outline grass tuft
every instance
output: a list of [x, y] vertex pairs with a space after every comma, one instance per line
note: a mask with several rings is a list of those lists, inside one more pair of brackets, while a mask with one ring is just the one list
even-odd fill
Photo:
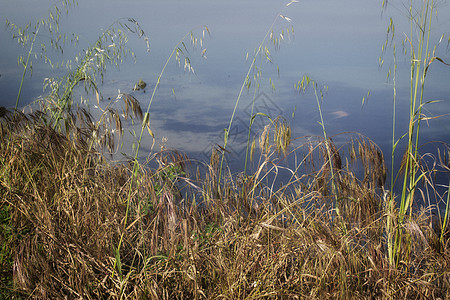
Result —
[[[189, 171], [192, 167], [185, 156], [173, 151], [163, 151], [153, 156], [154, 167], [141, 166], [135, 175], [135, 182], [130, 186], [133, 164], [111, 164], [77, 135], [64, 135], [42, 123], [42, 113], [25, 114], [8, 112], [1, 118], [1, 203], [1, 293], [7, 297], [44, 299], [57, 298], [156, 298], [165, 299], [238, 298], [313, 298], [448, 298], [450, 289], [448, 229], [438, 227], [442, 220], [437, 222], [430, 209], [419, 210], [402, 226], [408, 239], [401, 240], [411, 246], [401, 255], [409, 257], [394, 269], [389, 262], [386, 233], [387, 214], [398, 220], [398, 211], [388, 209], [388, 195], [382, 187], [386, 176], [383, 158], [375, 144], [365, 137], [357, 135], [349, 139], [348, 147], [337, 147], [331, 139], [309, 139], [302, 145], [279, 153], [279, 139], [275, 138], [264, 143], [256, 171], [244, 177], [230, 174], [222, 178], [222, 195], [218, 198], [217, 188], [221, 155], [214, 151], [205, 176]], [[303, 149], [307, 149], [302, 160], [293, 169], [284, 169], [282, 162]], [[276, 175], [281, 176], [283, 170], [288, 170], [289, 179], [280, 185]], [[331, 148], [334, 172], [330, 173], [327, 150]], [[338, 222], [333, 202], [337, 196], [341, 214]], [[283, 121], [277, 126], [270, 122], [276, 136]], [[120, 249], [115, 248], [122, 236], [123, 240]], [[444, 243], [438, 230], [444, 230]], [[77, 132], [80, 128], [71, 127], [70, 132]], [[267, 132], [261, 134], [264, 141]]]

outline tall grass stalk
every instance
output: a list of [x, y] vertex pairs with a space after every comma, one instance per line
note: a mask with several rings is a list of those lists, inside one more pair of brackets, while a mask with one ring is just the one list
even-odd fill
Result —
[[[393, 86], [392, 122], [391, 159], [391, 165], [390, 188], [389, 193], [384, 190], [384, 199], [387, 204], [386, 209], [387, 207], [386, 225], [388, 258], [391, 266], [394, 266], [394, 247], [395, 225], [394, 219], [396, 204], [394, 194], [394, 188], [396, 177], [394, 170], [395, 164], [395, 151], [400, 139], [396, 141], [396, 136], [395, 132], [396, 128], [397, 108], [397, 90], [396, 77], [397, 79], [396, 45], [394, 40], [395, 32], [395, 26], [392, 18], [390, 18], [390, 22], [387, 29], [387, 35], [385, 43], [382, 47], [382, 54], [379, 58], [380, 66], [385, 62], [382, 57], [389, 44], [392, 43], [393, 55], [393, 69], [389, 68], [387, 79], [392, 78]], [[383, 7], [388, 4], [383, 3]]]
[[33, 48], [36, 38], [38, 35], [40, 29], [41, 23], [39, 23], [37, 27], [35, 32], [32, 34], [34, 35], [28, 53], [26, 61], [23, 65], [23, 70], [22, 77], [21, 79], [17, 97], [16, 99], [16, 103], [14, 109], [16, 111], [19, 105], [20, 95], [21, 97], [22, 88], [27, 70], [30, 63], [30, 58], [33, 51]]
[[339, 206], [339, 193], [338, 188], [336, 182], [335, 171], [339, 167], [333, 165], [333, 161], [332, 156], [336, 156], [336, 153], [332, 153], [330, 146], [330, 141], [326, 129], [322, 112], [323, 92], [327, 90], [327, 87], [319, 88], [318, 84], [308, 76], [305, 75], [295, 86], [296, 90], [303, 92], [311, 85], [313, 86], [314, 94], [319, 114], [320, 120], [319, 124], [321, 125], [323, 137], [324, 137], [325, 148], [327, 153], [328, 163], [330, 168], [331, 178], [330, 177], [332, 191], [335, 199], [335, 206], [334, 208], [339, 221], [341, 224], [341, 228], [345, 234], [347, 231], [343, 222]]
[[[395, 262], [397, 268], [401, 259], [405, 259], [400, 256], [402, 244], [403, 232], [402, 226], [408, 209], [411, 217], [413, 203], [418, 180], [417, 176], [418, 168], [418, 153], [421, 112], [423, 100], [423, 95], [425, 80], [425, 67], [422, 71], [422, 63], [424, 66], [428, 61], [428, 47], [431, 28], [428, 23], [427, 17], [431, 23], [433, 11], [433, 6], [429, 6], [429, 0], [423, 2], [420, 12], [419, 19], [416, 20], [413, 14], [414, 7], [412, 0], [409, 8], [410, 26], [410, 37], [406, 39], [410, 46], [410, 59], [411, 65], [410, 72], [411, 76], [410, 87], [410, 109], [407, 141], [406, 160], [404, 166], [404, 174], [400, 201], [398, 227], [393, 247], [394, 247], [392, 255], [396, 257]], [[417, 50], [413, 43], [413, 35], [416, 28], [418, 32]], [[407, 242], [405, 251], [409, 252], [410, 244]]]
[[[424, 94], [427, 71], [433, 61], [437, 60], [445, 64], [443, 60], [434, 56], [436, 48], [431, 52], [430, 40], [432, 28], [432, 20], [437, 11], [433, 0], [423, 0], [417, 11], [414, 1], [410, 2], [408, 15], [410, 23], [410, 35], [405, 37], [404, 44], [409, 45], [410, 65], [409, 123], [407, 132], [399, 138], [395, 138], [396, 120], [396, 99], [397, 95], [396, 86], [396, 53], [395, 42], [393, 46], [394, 61], [393, 84], [394, 100], [393, 107], [391, 168], [392, 168], [390, 186], [389, 204], [386, 228], [388, 235], [388, 251], [389, 261], [391, 265], [399, 266], [400, 261], [407, 259], [411, 248], [410, 239], [404, 236], [404, 228], [405, 218], [411, 219], [416, 192], [419, 182], [427, 176], [426, 171], [421, 170], [419, 161], [421, 158], [419, 154], [421, 121], [427, 119], [422, 113], [423, 106], [435, 101], [424, 102]], [[394, 196], [395, 176], [399, 176], [403, 172], [398, 218], [396, 229], [392, 218], [394, 207]], [[394, 154], [399, 143], [403, 138], [407, 138], [407, 145], [400, 169], [394, 176]], [[391, 18], [388, 33], [393, 41], [394, 35], [394, 26]], [[387, 7], [387, 2], [383, 2], [383, 6]], [[413, 39], [417, 34], [417, 40]], [[402, 240], [406, 238], [406, 244]], [[402, 257], [403, 252], [406, 256]]]
[[[32, 37], [26, 60], [21, 56], [18, 57], [18, 63], [22, 65], [23, 70], [14, 109], [14, 113], [18, 109], [21, 96], [21, 94], [27, 71], [30, 70], [30, 77], [32, 75], [33, 66], [31, 56], [38, 57], [38, 53], [34, 53], [33, 49], [40, 30], [42, 25], [48, 29], [48, 33], [51, 38], [51, 47], [62, 52], [61, 42], [63, 45], [66, 41], [66, 36], [62, 37], [59, 30], [59, 22], [61, 13], [63, 8], [67, 14], [72, 5], [76, 5], [76, 1], [72, 0], [64, 0], [53, 7], [53, 10], [50, 10], [48, 18], [42, 18], [36, 21], [31, 33]], [[30, 42], [30, 35], [29, 31], [32, 23], [30, 23], [23, 27], [22, 27], [10, 22], [7, 18], [5, 26], [15, 33], [13, 33], [13, 38], [17, 39], [18, 43], [25, 47]], [[44, 61], [54, 67], [54, 66], [49, 58], [46, 54], [46, 45], [42, 42], [40, 56], [44, 58]]]
[[[246, 175], [250, 149], [251, 131], [252, 126], [254, 121], [258, 114], [254, 114], [255, 98], [256, 100], [257, 92], [259, 87], [259, 83], [258, 81], [255, 85], [254, 92], [252, 102], [251, 110], [250, 114], [251, 118], [250, 118], [248, 131], [247, 140], [246, 152], [245, 156], [244, 169], [243, 174]], [[257, 80], [259, 80], [260, 76], [257, 76]]]
[[[224, 142], [220, 164], [219, 171], [218, 180], [218, 184], [217, 186], [220, 190], [220, 185], [222, 174], [224, 160], [226, 151], [225, 151], [228, 144], [228, 136], [233, 124], [234, 119], [241, 97], [246, 86], [249, 86], [250, 82], [250, 74], [254, 67], [256, 63], [258, 57], [262, 52], [264, 48], [263, 47], [267, 39], [271, 34], [273, 32], [273, 28], [279, 18], [281, 18], [289, 22], [291, 20], [282, 14], [281, 15], [282, 9], [276, 16], [261, 42], [258, 47], [254, 55], [251, 63], [249, 67], [246, 75], [243, 81], [231, 115], [230, 120], [228, 126], [224, 130]], [[294, 3], [299, 2], [295, 0], [291, 0], [290, 2], [283, 6], [289, 6]], [[247, 144], [247, 150], [248, 148], [249, 141]], [[267, 51], [263, 54], [267, 55]], [[253, 105], [252, 107], [252, 113], [253, 111]], [[253, 115], [250, 117], [253, 118]]]
[[[245, 155], [244, 168], [243, 174], [246, 176], [248, 168], [248, 164], [252, 159], [254, 150], [256, 146], [255, 136], [251, 144], [251, 139], [252, 127], [254, 123], [256, 118], [260, 116], [268, 119], [271, 123], [276, 125], [270, 116], [262, 112], [255, 112], [255, 102], [258, 96], [258, 93], [260, 89], [260, 84], [262, 76], [262, 70], [256, 67], [256, 62], [255, 65], [256, 74], [253, 76], [254, 80], [254, 90], [251, 105], [250, 117], [249, 121], [247, 139]], [[279, 49], [281, 41], [285, 39], [284, 36], [284, 29], [280, 34], [280, 38], [275, 37], [272, 30], [269, 37], [273, 44], [275, 50]], [[266, 47], [260, 53], [267, 62], [273, 63], [270, 56], [270, 52]], [[271, 78], [269, 78], [269, 84], [271, 85], [272, 91], [275, 91], [275, 86]], [[288, 36], [289, 35], [294, 32], [292, 27], [292, 32], [288, 27], [287, 32]], [[248, 81], [246, 85], [247, 89], [251, 88], [250, 87], [250, 81]], [[284, 20], [290, 21], [290, 19], [281, 15]], [[277, 66], [278, 74], [280, 69]], [[287, 4], [289, 5], [295, 2], [291, 2]], [[283, 153], [284, 151], [287, 149], [283, 149]]]
[[393, 48], [394, 69], [393, 74], [393, 106], [392, 129], [392, 140], [391, 163], [391, 170], [390, 189], [390, 193], [386, 199], [388, 202], [387, 220], [386, 218], [387, 225], [387, 228], [386, 228], [388, 236], [387, 240], [388, 244], [388, 256], [391, 266], [394, 265], [394, 248], [393, 243], [394, 229], [394, 225], [393, 218], [395, 206], [394, 187], [394, 180], [395, 174], [394, 170], [395, 152], [396, 147], [398, 142], [397, 143], [395, 139], [396, 119], [396, 102], [397, 98], [396, 87], [396, 73], [397, 69], [396, 58], [396, 49], [394, 43]]
[[[182, 54], [184, 57], [184, 69], [190, 72], [195, 72], [190, 62], [190, 60], [185, 54], [186, 49], [185, 40], [189, 36], [192, 46], [196, 46], [198, 42], [198, 39], [194, 37], [192, 30], [184, 35], [181, 39], [175, 46], [166, 61], [157, 79], [148, 105], [141, 125], [141, 129], [136, 144], [136, 148], [133, 163], [133, 167], [130, 182], [130, 186], [126, 203], [126, 208], [125, 217], [123, 225], [123, 229], [117, 248], [115, 248], [115, 254], [114, 271], [120, 262], [120, 250], [122, 245], [124, 233], [126, 232], [128, 218], [131, 198], [133, 191], [133, 185], [134, 185], [138, 174], [139, 166], [138, 156], [145, 129], [146, 129], [153, 140], [153, 145], [155, 137], [153, 132], [150, 127], [150, 108], [154, 100], [156, 92], [160, 84], [162, 78], [169, 63], [175, 54], [176, 60], [180, 65]], [[210, 34], [209, 27], [204, 26], [202, 37], [206, 36], [205, 33]], [[201, 47], [203, 45], [202, 38], [200, 40]], [[114, 276], [113, 272], [112, 276]]]
[[443, 245], [447, 242], [445, 241], [444, 240], [444, 235], [446, 231], [448, 223], [450, 208], [450, 180], [448, 184], [447, 197], [446, 204], [443, 222], [442, 225], [440, 239], [441, 244]]

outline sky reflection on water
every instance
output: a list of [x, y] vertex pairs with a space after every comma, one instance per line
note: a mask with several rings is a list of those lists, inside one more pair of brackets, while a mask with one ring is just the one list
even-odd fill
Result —
[[[80, 44], [75, 48], [67, 47], [63, 57], [55, 54], [55, 59], [68, 59], [95, 41], [102, 31], [119, 18], [132, 17], [138, 21], [150, 39], [151, 52], [147, 54], [144, 41], [130, 37], [129, 45], [137, 54], [135, 65], [130, 58], [117, 70], [109, 70], [102, 89], [105, 98], [116, 96], [118, 90], [133, 94], [146, 109], [156, 79], [170, 53], [182, 36], [191, 30], [200, 36], [202, 26], [207, 25], [211, 32], [205, 39], [207, 60], [203, 59], [198, 51], [190, 50], [189, 54], [196, 73], [188, 74], [174, 63], [170, 64], [151, 108], [151, 125], [158, 144], [164, 136], [168, 139], [166, 146], [184, 151], [195, 157], [204, 158], [215, 144], [223, 144], [223, 130], [227, 125], [250, 63], [246, 58], [247, 52], [252, 55], [280, 10], [291, 19], [291, 24], [279, 17], [274, 26], [274, 32], [294, 26], [295, 34], [283, 42], [279, 50], [269, 48], [273, 56], [273, 64], [263, 62], [258, 64], [262, 71], [261, 89], [256, 93], [264, 113], [282, 113], [293, 126], [293, 137], [321, 135], [316, 101], [312, 93], [301, 95], [294, 90], [294, 84], [306, 74], [328, 88], [322, 108], [329, 136], [348, 131], [361, 132], [375, 141], [388, 154], [391, 140], [392, 108], [392, 86], [386, 82], [387, 67], [392, 66], [392, 52], [388, 50], [383, 68], [379, 67], [378, 60], [386, 35], [386, 29], [391, 15], [396, 23], [398, 49], [403, 32], [409, 32], [409, 22], [403, 14], [407, 11], [400, 2], [391, 4], [385, 12], [381, 8], [381, 1], [348, 0], [344, 1], [300, 1], [288, 7], [283, 7], [288, 1], [259, 0], [245, 1], [116, 1], [81, 1], [67, 16], [62, 16], [61, 27], [63, 32], [80, 34]], [[1, 30], [0, 35], [1, 48], [0, 71], [1, 105], [14, 106], [22, 69], [16, 65], [16, 56], [29, 50], [18, 47], [7, 30]], [[426, 98], [444, 100], [427, 108], [427, 113], [432, 117], [449, 111], [450, 69], [440, 64], [435, 64], [429, 71]], [[0, 20], [3, 24], [6, 18], [23, 25], [26, 21], [46, 16], [52, 2], [23, 0], [15, 1], [0, 0]], [[22, 104], [42, 94], [42, 79], [55, 73], [35, 60], [33, 77], [26, 78]], [[397, 62], [399, 67], [397, 81], [398, 111], [407, 110], [409, 75], [408, 58], [398, 53]], [[249, 92], [245, 92], [239, 104], [234, 130], [243, 134], [244, 138], [236, 139], [237, 145], [229, 144], [240, 154], [249, 120], [248, 107], [253, 96], [253, 85]], [[424, 127], [423, 142], [437, 139], [449, 142], [450, 130], [449, 116], [430, 121], [430, 128]], [[431, 41], [438, 41], [441, 33], [449, 34], [449, 4], [439, 1], [440, 9]], [[130, 91], [139, 77], [148, 83], [146, 93]], [[399, 135], [406, 127], [407, 115], [398, 115]], [[449, 56], [445, 40], [438, 50], [439, 55], [448, 61]], [[126, 134], [123, 152], [130, 153], [133, 138]], [[152, 139], [147, 136], [141, 157], [148, 155]], [[370, 97], [363, 107], [362, 100], [370, 89]], [[275, 83], [275, 92], [269, 86], [269, 77]], [[261, 125], [253, 128], [255, 133], [262, 129]]]

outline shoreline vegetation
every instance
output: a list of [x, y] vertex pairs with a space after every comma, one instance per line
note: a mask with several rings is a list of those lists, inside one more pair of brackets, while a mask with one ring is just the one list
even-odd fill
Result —
[[[446, 64], [429, 42], [431, 20], [436, 10], [433, 1], [423, 1], [418, 8], [412, 1], [410, 9], [411, 33], [403, 45], [411, 59], [411, 93], [408, 132], [396, 137], [396, 52], [394, 22], [390, 22], [382, 55], [392, 48], [395, 63], [388, 75], [393, 84], [393, 116], [392, 153], [383, 153], [371, 139], [356, 133], [347, 134], [346, 144], [336, 145], [327, 133], [326, 121], [322, 116], [324, 88], [306, 75], [294, 86], [298, 92], [314, 91], [323, 136], [296, 138], [284, 116], [273, 119], [261, 112], [253, 111], [249, 123], [245, 164], [241, 172], [233, 173], [226, 165], [228, 136], [242, 92], [253, 89], [256, 97], [262, 78], [258, 63], [272, 61], [269, 44], [277, 48], [294, 30], [289, 28], [275, 34], [272, 26], [279, 20], [290, 21], [283, 11], [278, 14], [255, 52], [224, 134], [223, 144], [212, 149], [210, 161], [196, 165], [177, 150], [152, 150], [146, 162], [137, 161], [143, 133], [155, 139], [151, 126], [151, 105], [168, 62], [175, 60], [189, 72], [193, 72], [188, 50], [191, 46], [205, 56], [204, 40], [210, 31], [203, 26], [200, 39], [190, 32], [173, 48], [155, 84], [146, 110], [131, 94], [120, 93], [116, 99], [103, 102], [98, 83], [109, 65], [118, 65], [126, 55], [134, 55], [125, 45], [129, 33], [144, 40], [149, 51], [149, 40], [137, 21], [131, 18], [117, 21], [89, 48], [73, 61], [66, 61], [67, 76], [45, 80], [48, 96], [39, 103], [40, 108], [27, 113], [18, 110], [22, 85], [18, 92], [16, 109], [0, 107], [0, 284], [0, 299], [372, 299], [450, 299], [450, 231], [448, 226], [450, 191], [448, 182], [444, 190], [434, 182], [435, 174], [450, 174], [450, 148], [445, 140], [435, 153], [419, 153], [420, 122], [430, 120], [421, 110], [434, 102], [424, 99], [425, 77], [432, 62]], [[33, 46], [39, 33], [46, 30], [58, 38], [58, 22], [63, 11], [68, 12], [75, 2], [66, 0], [52, 11], [51, 16], [25, 28], [7, 22], [22, 45], [29, 48], [28, 57], [20, 60], [24, 68], [22, 82], [33, 56]], [[108, 154], [116, 151], [124, 130], [123, 118], [138, 126], [130, 130], [135, 143], [126, 163], [112, 162]], [[94, 95], [102, 115], [94, 118], [85, 105], [74, 105], [74, 92], [80, 89]], [[394, 169], [394, 155], [400, 143], [406, 148], [399, 171]], [[266, 126], [255, 136], [250, 135], [255, 118], [266, 119]], [[65, 42], [58, 39], [51, 47], [62, 50]], [[391, 155], [392, 165], [386, 167], [384, 155]], [[134, 88], [145, 89], [147, 85], [140, 79]], [[400, 193], [394, 192], [394, 186], [401, 186]], [[39, 56], [48, 61], [46, 51]]]
[[[297, 298], [320, 299], [325, 298], [356, 299], [413, 297], [417, 298], [446, 299], [449, 295], [449, 231], [442, 232], [442, 224], [433, 207], [417, 208], [401, 226], [405, 235], [398, 255], [402, 259], [397, 267], [388, 261], [387, 219], [400, 220], [398, 208], [388, 214], [389, 197], [381, 185], [386, 178], [386, 169], [381, 151], [367, 137], [353, 136], [346, 156], [330, 141], [319, 137], [301, 146], [309, 151], [302, 163], [308, 173], [285, 170], [278, 164], [285, 157], [276, 147], [277, 129], [270, 124], [258, 141], [261, 154], [258, 170], [246, 176], [226, 172], [218, 189], [220, 152], [214, 151], [203, 175], [189, 169], [189, 159], [175, 151], [156, 152], [151, 159], [156, 168], [140, 165], [137, 172], [132, 164], [112, 164], [101, 154], [88, 147], [92, 133], [86, 128], [70, 127], [71, 139], [46, 125], [39, 111], [28, 115], [3, 110], [1, 131], [2, 181], [1, 188], [2, 294], [5, 298], [88, 298], [190, 299], [197, 298]], [[274, 188], [275, 177], [284, 171], [292, 174], [291, 181]], [[328, 162], [327, 147], [332, 149], [333, 173]], [[137, 173], [134, 185], [129, 185], [133, 172]], [[120, 256], [115, 252], [121, 240]], [[364, 170], [358, 179], [355, 170]]]

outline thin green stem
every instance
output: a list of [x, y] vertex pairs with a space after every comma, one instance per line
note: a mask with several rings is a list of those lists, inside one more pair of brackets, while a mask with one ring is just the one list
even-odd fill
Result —
[[273, 27], [280, 16], [280, 13], [278, 13], [275, 18], [271, 25], [267, 31], [256, 52], [251, 63], [244, 80], [242, 84], [232, 112], [228, 126], [225, 130], [224, 139], [224, 143], [221, 160], [218, 179], [218, 183], [217, 187], [220, 188], [220, 185], [224, 159], [225, 154], [225, 150], [227, 146], [228, 142], [228, 135], [231, 129], [235, 114], [241, 97], [245, 87], [248, 83], [250, 74], [256, 62], [258, 56], [262, 50], [263, 46]]
[[[120, 253], [121, 246], [123, 242], [124, 233], [125, 233], [127, 225], [127, 219], [128, 219], [131, 197], [133, 190], [133, 185], [134, 185], [139, 167], [138, 156], [143, 135], [144, 129], [145, 127], [149, 126], [149, 114], [150, 108], [155, 96], [157, 88], [158, 88], [162, 77], [168, 64], [179, 47], [183, 42], [185, 38], [191, 34], [189, 31], [178, 43], [173, 49], [171, 53], [165, 63], [158, 77], [145, 113], [143, 123], [142, 121], [141, 131], [137, 143], [133, 165], [133, 169], [131, 178], [130, 182], [130, 186], [127, 197], [127, 202], [124, 222], [124, 226], [122, 231], [117, 249], [117, 253]], [[117, 264], [117, 258], [114, 263], [114, 271]], [[111, 275], [114, 276], [114, 273]]]
[[[393, 236], [394, 232], [392, 216], [394, 212], [394, 172], [392, 171], [391, 173], [390, 190], [387, 219], [388, 246], [388, 256], [390, 265], [394, 265], [394, 253]], [[393, 112], [392, 135], [392, 141], [391, 164], [391, 170], [394, 170], [394, 165], [396, 144], [395, 139], [396, 117], [396, 71], [397, 67], [396, 60], [396, 49], [394, 43], [393, 50], [394, 60], [393, 83]]]
[[[255, 88], [253, 97], [251, 110], [249, 124], [247, 141], [246, 152], [244, 167], [244, 177], [246, 174], [247, 167], [249, 154], [250, 142], [251, 134], [251, 130], [254, 120], [254, 108], [257, 90], [258, 90], [258, 84], [255, 84]], [[259, 81], [259, 76], [258, 79]]]
[[[410, 45], [411, 58], [410, 83], [410, 111], [408, 131], [408, 142], [405, 162], [404, 165], [404, 173], [402, 191], [399, 212], [399, 225], [395, 241], [394, 251], [393, 255], [397, 256], [396, 264], [398, 265], [401, 258], [399, 254], [401, 249], [402, 231], [401, 225], [403, 224], [405, 216], [407, 216], [409, 209], [409, 218], [412, 218], [412, 207], [414, 200], [417, 182], [422, 175], [417, 176], [419, 171], [418, 166], [419, 152], [418, 154], [420, 132], [421, 116], [423, 104], [426, 70], [429, 57], [429, 44], [431, 32], [431, 24], [434, 5], [434, 1], [425, 0], [422, 5], [419, 16], [416, 20], [412, 13], [413, 11], [413, 1], [410, 2], [410, 38], [408, 38]], [[415, 28], [419, 31], [417, 49], [415, 49], [412, 39]]]
[[[317, 104], [320, 118], [320, 122], [323, 132], [324, 139], [325, 141], [325, 145], [327, 152], [328, 159], [328, 163], [330, 167], [331, 177], [331, 182], [333, 193], [335, 196], [335, 207], [336, 213], [340, 221], [342, 221], [339, 206], [338, 199], [339, 197], [337, 187], [335, 183], [335, 179], [334, 168], [331, 157], [335, 154], [333, 153], [332, 155], [330, 148], [327, 134], [325, 126], [322, 112], [321, 105], [317, 91], [317, 83], [313, 82], [314, 91]], [[342, 229], [345, 233], [346, 232], [346, 228], [344, 224], [342, 222]]]
[[443, 222], [441, 230], [440, 241], [443, 246], [445, 246], [444, 243], [444, 235], [446, 231], [446, 230], [450, 207], [450, 180], [449, 183], [447, 193], [447, 197], [445, 213]]
[[26, 73], [27, 70], [29, 65], [31, 54], [33, 50], [33, 47], [41, 25], [41, 22], [39, 22], [36, 31], [34, 32], [34, 36], [28, 52], [26, 63], [25, 63], [20, 84], [15, 106], [14, 113], [15, 115], [15, 112], [18, 108], [20, 98], [23, 85]]

